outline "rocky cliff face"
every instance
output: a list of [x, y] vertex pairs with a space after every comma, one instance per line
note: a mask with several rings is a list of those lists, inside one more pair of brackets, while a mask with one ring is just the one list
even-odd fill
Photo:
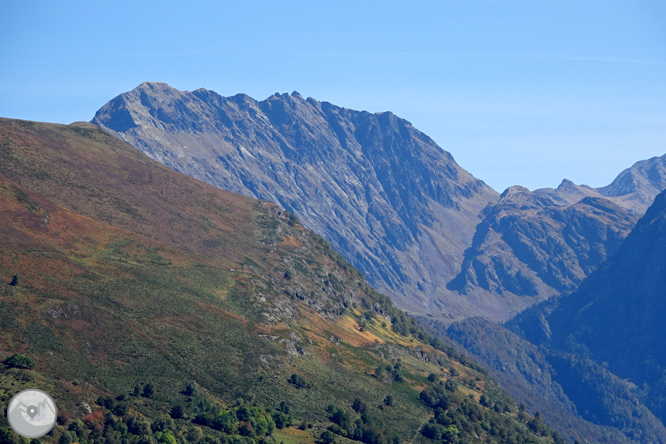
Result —
[[456, 164], [452, 157], [409, 123], [389, 112], [375, 114], [350, 110], [301, 96], [297, 93], [272, 96], [261, 102], [244, 95], [225, 97], [204, 89], [184, 93], [161, 83], [144, 83], [132, 91], [118, 96], [98, 111], [93, 122], [157, 160], [176, 170], [227, 190], [271, 201], [294, 213], [307, 226], [330, 240], [334, 247], [363, 272], [377, 288], [391, 295], [400, 306], [416, 313], [445, 312], [457, 317], [476, 312], [466, 300], [448, 291], [445, 284], [459, 272], [464, 250], [469, 246], [482, 209], [497, 198], [497, 193]]

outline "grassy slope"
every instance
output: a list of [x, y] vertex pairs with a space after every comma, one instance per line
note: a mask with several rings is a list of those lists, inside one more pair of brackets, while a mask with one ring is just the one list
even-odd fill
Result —
[[[87, 123], [67, 126], [0, 119], [0, 294], [0, 358], [19, 352], [37, 359], [35, 370], [3, 369], [0, 375], [0, 398], [5, 404], [21, 387], [40, 387], [54, 395], [60, 409], [80, 418], [88, 409], [101, 410], [95, 403], [100, 395], [123, 395], [149, 382], [157, 388], [153, 398], [130, 397], [130, 414], [152, 420], [182, 404], [192, 417], [206, 402], [222, 409], [235, 405], [257, 405], [273, 408], [285, 400], [294, 419], [314, 424], [314, 428], [277, 430], [271, 439], [286, 442], [312, 442], [330, 422], [325, 408], [330, 404], [348, 409], [356, 397], [365, 403], [376, 424], [393, 433], [403, 441], [429, 441], [417, 431], [434, 413], [419, 400], [419, 391], [449, 379], [458, 383], [451, 408], [470, 402], [486, 416], [503, 420], [515, 431], [530, 435], [517, 413], [496, 413], [477, 404], [481, 395], [510, 404], [484, 375], [411, 336], [397, 335], [391, 328], [391, 316], [397, 312], [320, 238], [308, 232], [289, 215], [273, 205], [228, 193], [167, 169]], [[404, 383], [374, 373], [376, 368], [401, 362]], [[298, 389], [287, 381], [291, 374], [299, 374], [311, 387]], [[189, 379], [201, 387], [194, 397], [181, 392]], [[487, 436], [490, 430], [479, 426], [464, 436]], [[393, 407], [379, 408], [388, 394], [395, 398]], [[178, 429], [183, 435], [193, 423], [180, 420]], [[15, 274], [21, 276], [17, 286], [7, 285]], [[425, 379], [431, 373], [439, 377], [434, 383]], [[534, 436], [534, 442], [553, 440]]]

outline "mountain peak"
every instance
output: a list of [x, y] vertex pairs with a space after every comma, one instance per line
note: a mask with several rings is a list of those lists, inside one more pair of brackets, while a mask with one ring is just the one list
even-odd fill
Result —
[[500, 197], [503, 198], [511, 196], [520, 195], [529, 195], [533, 193], [530, 190], [525, 187], [519, 185], [515, 185], [509, 187], [502, 193]]
[[166, 83], [162, 82], [156, 82], [148, 81], [142, 83], [136, 88], [134, 89], [143, 90], [147, 89], [158, 90], [171, 90], [175, 89]]
[[559, 190], [576, 187], [576, 184], [572, 181], [568, 179], [564, 178], [566, 179], [563, 179], [559, 186], [556, 188]]
[[323, 235], [347, 258], [363, 271], [377, 288], [394, 296], [401, 306], [417, 312], [440, 311], [434, 302], [445, 296], [445, 281], [456, 272], [483, 208], [498, 195], [489, 187], [456, 164], [452, 156], [403, 119], [390, 112], [375, 114], [343, 108], [310, 98], [306, 100], [297, 92], [275, 94], [260, 102], [244, 96], [224, 97], [211, 92], [184, 92], [164, 93], [157, 87], [143, 87], [143, 94], [128, 94], [121, 114], [112, 100], [98, 112], [93, 122], [111, 131], [149, 156], [177, 170], [227, 190], [270, 201], [294, 213], [306, 226]]

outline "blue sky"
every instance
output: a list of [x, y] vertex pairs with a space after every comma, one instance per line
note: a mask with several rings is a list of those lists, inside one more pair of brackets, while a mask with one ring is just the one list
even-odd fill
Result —
[[26, 1], [4, 0], [0, 8], [0, 116], [63, 123], [91, 119], [97, 109], [113, 97], [146, 81], [162, 81], [184, 91], [205, 87], [226, 96], [242, 92], [261, 100], [276, 92], [294, 92], [342, 106], [374, 112], [390, 110], [409, 121], [454, 155], [458, 163], [499, 191], [514, 183], [533, 188], [558, 185], [562, 178], [603, 187], [622, 170], [638, 160], [666, 153], [666, 1], [535, 0], [511, 1], [247, 1]]

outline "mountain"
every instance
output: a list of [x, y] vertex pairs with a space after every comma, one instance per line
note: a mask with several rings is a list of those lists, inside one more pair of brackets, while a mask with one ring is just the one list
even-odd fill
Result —
[[[4, 403], [23, 388], [38, 388], [52, 395], [58, 407], [58, 424], [45, 442], [225, 443], [230, 444], [337, 442], [375, 444], [456, 441], [563, 443], [558, 434], [544, 424], [549, 418], [522, 410], [477, 366], [430, 335], [378, 293], [321, 237], [305, 229], [293, 215], [272, 204], [225, 191], [173, 171], [89, 123], [59, 125], [0, 119], [0, 280], [0, 398]], [[0, 441], [20, 443], [3, 416], [0, 420]]]
[[111, 100], [97, 112], [92, 122], [169, 167], [227, 190], [271, 201], [295, 214], [306, 226], [324, 236], [380, 290], [391, 296], [399, 306], [415, 314], [434, 316], [448, 322], [476, 315], [502, 321], [536, 302], [572, 290], [614, 250], [666, 183], [666, 156], [639, 162], [624, 172], [609, 186], [597, 189], [565, 180], [555, 189], [528, 190], [516, 186], [505, 191], [499, 199], [495, 192], [457, 165], [451, 156], [408, 122], [388, 112], [374, 114], [342, 108], [297, 94], [277, 94], [259, 102], [243, 94], [227, 98], [204, 89], [183, 93], [163, 83], [148, 82]]
[[448, 336], [476, 358], [481, 364], [490, 368], [490, 375], [500, 383], [505, 390], [526, 404], [530, 411], [539, 411], [549, 418], [549, 422], [571, 441], [603, 443], [666, 443], [666, 429], [661, 421], [650, 409], [640, 394], [628, 384], [601, 364], [586, 356], [578, 356], [565, 351], [539, 346], [528, 341], [498, 324], [479, 318], [472, 318], [451, 324], [446, 330]]
[[391, 296], [400, 307], [415, 313], [443, 313], [456, 317], [478, 313], [472, 302], [447, 290], [445, 284], [459, 272], [464, 250], [469, 246], [482, 209], [497, 198], [497, 193], [460, 167], [451, 156], [408, 122], [388, 112], [374, 114], [342, 108], [294, 93], [274, 95], [261, 102], [242, 94], [227, 98], [204, 89], [183, 93], [163, 83], [145, 83], [113, 99], [97, 112], [92, 122], [156, 160], [176, 170], [227, 190], [271, 201], [295, 214], [306, 226], [330, 240], [334, 248], [364, 273], [375, 287]]
[[666, 155], [659, 157], [655, 157], [635, 163], [632, 167], [622, 172], [610, 185], [597, 189], [601, 194], [608, 197], [615, 198], [616, 203], [629, 208], [634, 208], [636, 212], [643, 214], [647, 208], [651, 205], [656, 195], [666, 189]]
[[477, 228], [471, 248], [467, 250], [461, 273], [449, 283], [449, 289], [476, 296], [480, 300], [496, 300], [498, 318], [505, 319], [531, 304], [552, 296], [575, 290], [582, 280], [611, 254], [615, 251], [634, 225], [638, 217], [634, 214], [607, 199], [598, 197], [584, 197], [572, 204], [563, 204], [548, 194], [532, 192], [522, 187], [511, 187], [502, 194], [498, 202], [484, 210], [484, 219]]
[[585, 185], [578, 185], [566, 179], [555, 189], [549, 188], [538, 189], [532, 192], [521, 186], [509, 187], [496, 202], [483, 210], [484, 219], [477, 227], [471, 246], [465, 253], [465, 258], [459, 274], [448, 283], [448, 288], [474, 299], [480, 304], [494, 303], [493, 307], [481, 312], [494, 314], [489, 319], [505, 320], [517, 312], [541, 300], [574, 291], [582, 281], [606, 259], [610, 257], [650, 205], [658, 193], [666, 189], [666, 155], [638, 162], [624, 171], [608, 186], [596, 189]]
[[575, 292], [524, 312], [509, 323], [508, 327], [519, 333], [532, 342], [557, 350], [562, 350], [577, 356], [590, 358], [602, 364], [633, 388], [641, 399], [663, 422], [666, 418], [666, 357], [663, 351], [666, 345], [662, 333], [662, 320], [666, 313], [663, 292], [666, 280], [666, 193], [661, 193], [614, 255], [586, 279]]

